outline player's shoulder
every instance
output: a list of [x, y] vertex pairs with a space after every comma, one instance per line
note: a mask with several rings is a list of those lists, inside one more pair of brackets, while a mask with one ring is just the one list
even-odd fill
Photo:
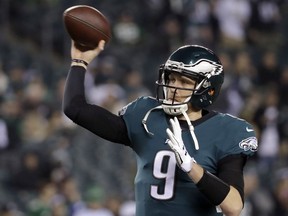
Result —
[[[227, 113], [220, 113], [220, 111], [217, 115], [219, 120], [223, 125], [221, 126], [226, 126], [228, 128], [232, 128], [234, 129], [236, 127], [241, 127], [245, 128], [248, 127], [252, 128], [252, 125], [246, 120]], [[249, 133], [249, 130], [248, 131]]]
[[255, 131], [252, 124], [250, 124], [247, 120], [225, 113], [218, 113], [217, 117], [218, 116], [222, 130], [224, 130], [228, 140], [235, 140], [239, 147], [245, 151], [243, 152], [253, 152], [257, 151], [258, 147], [258, 142], [257, 140]]
[[142, 96], [140, 97], [139, 97], [133, 101], [129, 103], [125, 106], [119, 111], [119, 115], [124, 115], [130, 112], [137, 110], [143, 110], [141, 111], [146, 112], [150, 109], [159, 105], [158, 99], [157, 101], [156, 98], [149, 96]]

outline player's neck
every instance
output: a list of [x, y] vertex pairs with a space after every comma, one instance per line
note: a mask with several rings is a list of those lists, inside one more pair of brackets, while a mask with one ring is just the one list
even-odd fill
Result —
[[[192, 111], [193, 110], [188, 110], [187, 113], [188, 116], [191, 121], [195, 121], [201, 118], [202, 116], [202, 110]], [[186, 117], [182, 116], [178, 119], [183, 120], [185, 120], [185, 118]]]

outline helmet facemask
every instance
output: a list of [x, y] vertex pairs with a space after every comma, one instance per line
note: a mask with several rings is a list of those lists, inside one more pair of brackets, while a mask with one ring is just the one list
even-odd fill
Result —
[[[161, 102], [163, 109], [167, 114], [172, 115], [180, 115], [187, 111], [188, 107], [192, 100], [193, 96], [197, 94], [206, 79], [201, 73], [194, 72], [188, 69], [183, 63], [175, 62], [168, 60], [165, 65], [161, 65], [159, 72], [159, 77], [156, 83], [157, 85], [157, 99]], [[188, 78], [195, 81], [195, 85], [191, 88], [186, 88], [174, 86], [169, 84], [169, 77], [171, 73], [175, 73]], [[178, 91], [182, 91], [181, 98], [181, 103], [178, 98], [176, 101], [176, 95]], [[173, 92], [172, 99], [170, 92], [170, 97], [168, 99], [168, 91]]]

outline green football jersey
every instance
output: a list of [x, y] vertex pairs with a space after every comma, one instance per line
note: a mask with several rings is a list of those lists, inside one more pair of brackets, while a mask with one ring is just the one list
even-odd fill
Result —
[[[169, 126], [169, 116], [161, 109], [156, 109], [150, 112], [147, 122], [148, 130], [154, 134], [148, 134], [142, 123], [145, 114], [154, 107], [159, 106], [159, 102], [155, 99], [150, 97], [141, 97], [123, 108], [121, 114], [126, 124], [132, 148], [136, 154], [137, 162], [137, 173], [135, 178], [136, 216], [159, 216], [159, 215], [172, 216], [178, 215], [185, 216], [200, 216], [222, 215], [213, 204], [211, 204], [199, 190], [187, 174], [177, 167], [174, 153], [169, 147], [166, 142], [167, 139], [166, 130]], [[188, 152], [203, 168], [216, 175], [218, 161], [229, 155], [238, 154], [242, 153], [251, 156], [257, 147], [257, 143], [254, 132], [251, 125], [245, 121], [227, 114], [217, 113], [213, 113], [213, 115], [204, 116], [199, 123], [195, 125], [195, 133], [199, 143], [199, 150], [195, 150], [194, 144], [189, 130], [183, 129], [182, 136]]]

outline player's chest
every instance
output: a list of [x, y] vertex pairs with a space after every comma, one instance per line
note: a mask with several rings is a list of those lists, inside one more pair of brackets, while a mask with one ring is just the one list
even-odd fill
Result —
[[[182, 135], [183, 140], [185, 144], [187, 150], [192, 157], [200, 164], [206, 169], [212, 172], [216, 170], [217, 163], [220, 157], [219, 144], [220, 142], [224, 142], [224, 140], [218, 139], [221, 137], [215, 137], [208, 135], [200, 134], [195, 131], [196, 136], [198, 140], [200, 148], [196, 150], [190, 131], [184, 131]], [[159, 164], [166, 160], [174, 160], [174, 154], [168, 145], [166, 141], [168, 138], [165, 131], [163, 131], [159, 134], [160, 130], [153, 136], [148, 137], [144, 136], [138, 141], [135, 150], [140, 157], [143, 164], [144, 163], [146, 167], [153, 167], [153, 165], [158, 164], [156, 160], [160, 161]]]

